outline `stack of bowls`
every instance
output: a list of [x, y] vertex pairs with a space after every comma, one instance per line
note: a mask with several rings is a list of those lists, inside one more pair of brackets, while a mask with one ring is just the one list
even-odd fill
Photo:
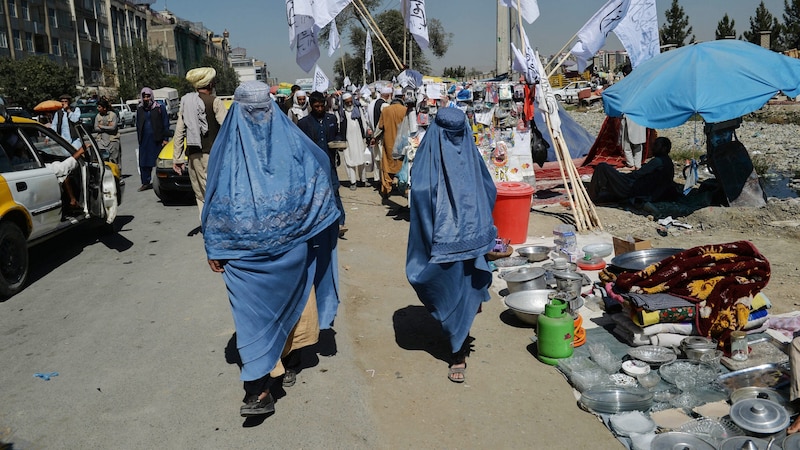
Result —
[[714, 354], [717, 348], [717, 342], [712, 339], [699, 336], [691, 336], [684, 338], [681, 342], [681, 348], [688, 359], [695, 361], [700, 361], [704, 354]]
[[593, 411], [600, 413], [617, 413], [627, 411], [647, 411], [652, 406], [653, 400], [653, 393], [642, 389], [628, 389], [620, 387], [598, 387], [588, 389], [581, 394], [580, 402], [585, 406]]

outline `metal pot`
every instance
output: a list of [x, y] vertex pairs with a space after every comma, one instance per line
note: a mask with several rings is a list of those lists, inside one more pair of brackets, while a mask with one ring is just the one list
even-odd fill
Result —
[[502, 274], [499, 277], [506, 281], [509, 292], [512, 293], [530, 290], [546, 289], [545, 270], [537, 267], [525, 267]]
[[717, 348], [717, 343], [715, 340], [699, 336], [691, 336], [683, 339], [680, 346], [681, 349], [688, 359], [699, 361], [704, 353], [713, 353]]
[[555, 272], [554, 277], [556, 281], [557, 290], [559, 291], [568, 293], [571, 298], [580, 297], [583, 280], [583, 276], [577, 273], [576, 272], [565, 272]]

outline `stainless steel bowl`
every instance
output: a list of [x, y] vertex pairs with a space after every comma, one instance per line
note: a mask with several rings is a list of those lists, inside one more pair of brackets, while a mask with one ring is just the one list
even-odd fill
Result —
[[529, 290], [545, 289], [547, 287], [544, 269], [536, 267], [524, 267], [519, 269], [501, 274], [500, 278], [506, 281], [509, 293], [514, 293]]
[[555, 291], [547, 289], [538, 289], [536, 290], [527, 290], [513, 293], [504, 298], [505, 303], [514, 313], [519, 319], [526, 323], [534, 325], [538, 324], [538, 317], [544, 310], [546, 304], [550, 301], [549, 296]]
[[529, 262], [539, 262], [548, 259], [549, 252], [553, 251], [555, 247], [545, 246], [525, 246], [517, 249], [517, 252], [519, 255], [527, 258]]

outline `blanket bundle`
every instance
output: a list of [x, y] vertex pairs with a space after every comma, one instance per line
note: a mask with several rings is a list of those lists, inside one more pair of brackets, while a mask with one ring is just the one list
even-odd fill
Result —
[[[615, 288], [618, 292], [626, 292], [635, 299], [635, 294], [652, 294], [667, 293], [688, 301], [697, 309], [693, 317], [699, 335], [715, 338], [721, 342], [726, 341], [731, 331], [745, 329], [752, 314], [768, 306], [754, 304], [754, 298], [768, 283], [770, 276], [770, 264], [751, 242], [739, 241], [730, 243], [699, 246], [680, 252], [638, 272], [621, 273], [616, 279]], [[672, 310], [667, 316], [682, 316], [688, 314], [679, 303], [667, 298], [659, 298], [656, 302], [666, 302], [667, 310]], [[658, 320], [654, 322], [652, 316], [642, 315], [640, 324], [644, 326], [662, 322], [663, 313], [658, 313]], [[767, 298], [762, 296], [761, 303]], [[646, 311], [645, 306], [638, 306]]]

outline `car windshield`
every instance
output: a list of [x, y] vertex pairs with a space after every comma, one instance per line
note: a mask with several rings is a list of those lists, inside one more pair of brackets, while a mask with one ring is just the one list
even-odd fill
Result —
[[77, 106], [80, 110], [82, 115], [83, 114], [96, 114], [97, 112], [97, 106], [93, 104], [82, 104]]

